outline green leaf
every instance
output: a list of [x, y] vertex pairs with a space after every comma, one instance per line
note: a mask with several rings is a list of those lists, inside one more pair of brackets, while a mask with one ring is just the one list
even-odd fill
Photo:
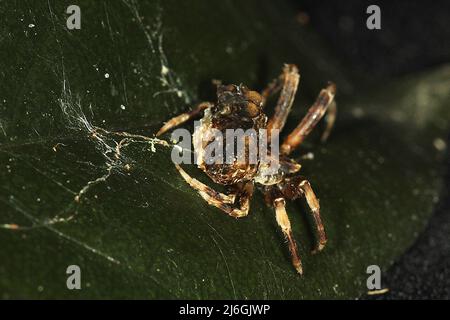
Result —
[[[265, 1], [236, 3], [229, 1], [206, 2], [154, 1], [125, 1], [77, 1], [81, 9], [81, 30], [66, 30], [66, 1], [23, 1], [16, 3], [1, 2], [4, 27], [0, 32], [2, 47], [0, 54], [0, 162], [1, 170], [0, 259], [0, 297], [7, 298], [265, 298], [279, 299], [356, 298], [366, 291], [366, 266], [376, 264], [385, 269], [411, 244], [426, 222], [438, 198], [441, 182], [440, 148], [448, 128], [448, 67], [373, 88], [353, 80], [351, 71], [343, 70], [312, 31], [297, 24], [287, 4]], [[310, 151], [314, 153], [314, 160], [303, 160], [303, 174], [308, 177], [320, 199], [329, 242], [324, 252], [314, 256], [310, 254], [313, 240], [307, 211], [300, 200], [287, 206], [305, 269], [303, 278], [297, 275], [291, 265], [286, 245], [276, 225], [272, 209], [265, 207], [260, 193], [253, 198], [249, 217], [236, 220], [207, 205], [178, 175], [170, 159], [170, 149], [149, 138], [164, 121], [200, 101], [215, 99], [211, 78], [261, 89], [280, 72], [285, 62], [300, 65], [302, 80], [288, 129], [294, 127], [327, 80], [337, 82], [339, 114], [336, 127], [326, 145], [317, 144], [314, 135], [294, 157]], [[82, 290], [67, 290], [68, 265], [81, 266]], [[124, 142], [118, 155], [116, 146], [124, 138]], [[189, 167], [198, 178], [205, 176]], [[135, 136], [125, 137], [120, 132], [126, 132]]]

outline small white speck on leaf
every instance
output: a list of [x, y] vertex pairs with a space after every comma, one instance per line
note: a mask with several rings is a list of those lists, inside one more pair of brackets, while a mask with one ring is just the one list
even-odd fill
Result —
[[333, 290], [337, 295], [338, 291], [338, 286], [339, 288], [338, 284], [335, 284], [335, 286], [334, 284], [332, 288]]
[[364, 110], [358, 107], [355, 108], [351, 111], [352, 115], [356, 118], [360, 118], [364, 116]]
[[443, 151], [447, 148], [447, 144], [446, 143], [443, 139], [439, 138], [435, 138], [433, 142], [433, 146], [439, 151]]
[[164, 65], [162, 65], [161, 70], [161, 74], [163, 75], [167, 75], [169, 73], [169, 69]]

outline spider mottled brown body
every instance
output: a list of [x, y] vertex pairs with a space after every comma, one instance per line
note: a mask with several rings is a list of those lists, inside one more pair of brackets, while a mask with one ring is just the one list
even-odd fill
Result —
[[[298, 174], [301, 165], [289, 158], [289, 154], [299, 146], [327, 111], [327, 125], [321, 140], [325, 140], [328, 136], [335, 120], [336, 110], [334, 99], [336, 87], [331, 83], [319, 93], [318, 98], [298, 125], [282, 142], [278, 159], [278, 170], [269, 174], [266, 166], [261, 163], [240, 162], [209, 164], [204, 161], [204, 147], [212, 141], [204, 138], [204, 133], [212, 128], [225, 132], [226, 129], [267, 129], [268, 135], [275, 129], [282, 131], [293, 103], [300, 77], [296, 65], [285, 65], [282, 74], [260, 93], [250, 90], [243, 86], [227, 85], [218, 85], [217, 92], [218, 99], [216, 103], [203, 102], [191, 111], [170, 119], [158, 132], [157, 136], [185, 122], [203, 114], [200, 128], [193, 133], [194, 150], [198, 159], [198, 166], [216, 183], [227, 186], [229, 190], [228, 194], [220, 193], [190, 176], [178, 165], [175, 166], [188, 184], [196, 190], [204, 200], [235, 218], [243, 217], [248, 214], [255, 183], [263, 193], [266, 204], [275, 209], [276, 220], [288, 242], [293, 265], [299, 274], [302, 274], [302, 266], [288, 216], [285, 207], [285, 201], [304, 197], [310, 209], [315, 225], [317, 243], [313, 253], [323, 249], [327, 240], [320, 214], [319, 202], [308, 181]], [[273, 116], [267, 121], [267, 116], [263, 111], [267, 98], [278, 91], [281, 91]]]

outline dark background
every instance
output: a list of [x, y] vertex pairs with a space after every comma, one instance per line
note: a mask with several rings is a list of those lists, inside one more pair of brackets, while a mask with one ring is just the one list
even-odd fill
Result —
[[[366, 77], [370, 75], [374, 81], [380, 81], [423, 70], [450, 62], [450, 1], [408, 1], [404, 0], [386, 1], [364, 1], [360, 0], [328, 1], [306, 0], [308, 1], [292, 1], [297, 12], [305, 12], [309, 18], [309, 23], [324, 39], [332, 52], [349, 68], [353, 70], [357, 76]], [[365, 299], [450, 299], [450, 199], [449, 195], [450, 187], [450, 159], [447, 152], [446, 162], [447, 172], [441, 199], [426, 229], [420, 236], [416, 242], [382, 277], [383, 285], [391, 290], [382, 296], [366, 296]], [[366, 25], [366, 8], [373, 3], [381, 8], [381, 30], [367, 30]]]

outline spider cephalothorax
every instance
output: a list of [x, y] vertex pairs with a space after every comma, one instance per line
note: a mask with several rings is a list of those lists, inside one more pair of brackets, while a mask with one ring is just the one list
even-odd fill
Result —
[[[170, 119], [157, 133], [157, 136], [203, 113], [200, 125], [193, 133], [193, 142], [198, 166], [216, 183], [227, 186], [229, 190], [228, 194], [218, 192], [190, 176], [178, 164], [176, 167], [185, 180], [210, 204], [220, 209], [233, 217], [245, 217], [248, 213], [255, 182], [263, 193], [267, 205], [275, 208], [276, 220], [288, 242], [293, 264], [297, 271], [302, 275], [302, 267], [288, 216], [285, 209], [285, 201], [305, 197], [316, 226], [317, 244], [314, 252], [322, 250], [327, 241], [319, 210], [319, 202], [307, 180], [298, 174], [301, 165], [289, 158], [289, 154], [297, 148], [328, 110], [327, 126], [321, 139], [326, 139], [334, 122], [336, 111], [336, 104], [334, 103], [335, 85], [331, 83], [321, 91], [316, 101], [299, 124], [283, 141], [280, 147], [280, 155], [275, 159], [277, 166], [275, 171], [265, 161], [248, 162], [249, 142], [245, 137], [243, 152], [245, 161], [234, 158], [228, 162], [208, 163], [204, 150], [215, 140], [214, 136], [208, 135], [213, 129], [221, 133], [224, 138], [224, 145], [233, 141], [226, 141], [226, 129], [257, 130], [265, 128], [269, 137], [274, 130], [282, 131], [294, 100], [300, 77], [296, 65], [285, 65], [282, 74], [260, 93], [253, 91], [242, 85], [219, 85], [217, 89], [217, 103], [203, 102], [191, 111]], [[263, 109], [268, 96], [281, 91], [273, 116], [268, 121]]]
[[[258, 166], [258, 162], [253, 162], [249, 161], [250, 153], [250, 141], [244, 136], [240, 137], [228, 134], [237, 129], [247, 132], [252, 128], [256, 133], [261, 128], [266, 126], [267, 118], [262, 110], [263, 100], [261, 96], [258, 92], [248, 90], [245, 86], [226, 85], [228, 86], [219, 85], [217, 91], [218, 98], [217, 103], [205, 110], [204, 115], [200, 123], [200, 127], [196, 129], [193, 136], [194, 144], [194, 150], [197, 156], [199, 166], [214, 182], [225, 185], [230, 185], [251, 180], [257, 172]], [[222, 144], [226, 150], [226, 146], [234, 146], [240, 143], [244, 146], [242, 152], [242, 159], [235, 157], [225, 159], [219, 163], [209, 162], [205, 158], [204, 149], [214, 140], [214, 136], [206, 137], [207, 133], [211, 132], [210, 129], [214, 129], [219, 131], [222, 138]], [[238, 138], [243, 141], [237, 141]]]

